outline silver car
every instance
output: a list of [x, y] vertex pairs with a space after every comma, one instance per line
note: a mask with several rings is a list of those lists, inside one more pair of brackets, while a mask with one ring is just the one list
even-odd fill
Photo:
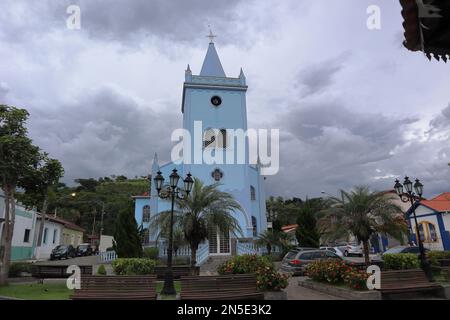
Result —
[[352, 256], [358, 256], [362, 257], [363, 255], [362, 245], [355, 242], [346, 242], [344, 243], [340, 243], [335, 246], [343, 253], [345, 257]]
[[320, 260], [324, 260], [333, 259], [344, 260], [333, 252], [327, 250], [323, 250], [315, 249], [316, 250], [302, 251], [296, 251], [292, 250], [286, 254], [282, 261], [281, 270], [291, 273], [295, 276], [298, 275], [304, 275], [307, 265], [315, 261]]

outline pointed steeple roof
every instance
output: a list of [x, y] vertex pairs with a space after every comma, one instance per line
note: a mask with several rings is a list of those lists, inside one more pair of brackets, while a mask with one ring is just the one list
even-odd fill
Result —
[[222, 66], [218, 55], [213, 42], [211, 41], [209, 44], [208, 50], [206, 54], [200, 74], [200, 76], [225, 77], [226, 77], [226, 75]]

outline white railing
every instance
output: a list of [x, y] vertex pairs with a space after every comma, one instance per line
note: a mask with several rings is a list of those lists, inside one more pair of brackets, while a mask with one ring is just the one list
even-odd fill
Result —
[[250, 254], [250, 255], [254, 254], [258, 254], [258, 249], [254, 243], [250, 242], [241, 242], [237, 241], [237, 255]]
[[115, 251], [107, 251], [105, 252], [100, 252], [98, 255], [98, 262], [101, 263], [109, 263], [117, 259], [117, 255]]
[[[185, 246], [178, 248], [178, 249], [175, 253], [175, 249], [173, 252], [173, 255], [180, 256], [186, 256], [190, 257], [191, 255], [191, 250], [189, 246]], [[167, 246], [164, 244], [159, 244], [158, 247], [158, 253], [159, 257], [167, 257], [168, 246]]]
[[207, 241], [206, 243], [200, 244], [200, 245], [196, 253], [196, 265], [199, 266], [203, 264], [208, 259], [209, 255], [209, 244]]
[[[268, 254], [268, 249], [264, 246], [259, 246], [252, 242], [240, 242], [238, 239], [237, 246], [237, 254], [239, 255], [248, 254], [252, 254], [263, 255]], [[271, 253], [280, 253], [282, 249], [277, 246], [272, 246], [271, 251]]]

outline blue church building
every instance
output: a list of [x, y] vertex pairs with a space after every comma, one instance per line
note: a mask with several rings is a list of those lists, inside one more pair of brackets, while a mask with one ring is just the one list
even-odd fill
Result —
[[[212, 37], [199, 75], [194, 75], [188, 65], [184, 80], [181, 111], [183, 116], [183, 128], [193, 137], [200, 132], [202, 141], [200, 143], [202, 151], [208, 148], [211, 153], [217, 155], [221, 153], [228, 161], [228, 153], [234, 154], [234, 163], [210, 163], [194, 161], [196, 150], [195, 143], [185, 144], [180, 160], [174, 160], [168, 163], [159, 163], [156, 152], [151, 169], [152, 178], [160, 170], [167, 181], [173, 169], [177, 169], [179, 174], [183, 179], [189, 171], [195, 179], [199, 179], [206, 184], [220, 183], [220, 189], [232, 194], [242, 207], [242, 211], [231, 213], [237, 220], [242, 230], [242, 234], [221, 234], [214, 230], [210, 230], [209, 241], [202, 246], [207, 256], [240, 254], [239, 243], [245, 243], [249, 244], [267, 229], [266, 209], [264, 188], [259, 161], [254, 164], [249, 161], [248, 138], [245, 137], [243, 161], [236, 161], [236, 152], [239, 145], [234, 142], [235, 137], [228, 135], [228, 131], [239, 130], [247, 131], [247, 113], [246, 100], [247, 86], [245, 76], [241, 68], [238, 78], [228, 77], [223, 68], [214, 44]], [[162, 212], [170, 210], [170, 200], [159, 199], [153, 181], [149, 194], [134, 197], [135, 203], [135, 218], [138, 224], [147, 229], [152, 217]], [[157, 239], [157, 234], [146, 233], [143, 242], [143, 246], [154, 246]], [[189, 152], [192, 159], [188, 159]]]

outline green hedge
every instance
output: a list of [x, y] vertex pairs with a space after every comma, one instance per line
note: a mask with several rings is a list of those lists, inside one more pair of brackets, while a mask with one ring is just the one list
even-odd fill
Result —
[[97, 275], [107, 275], [107, 273], [104, 265], [102, 265], [104, 264], [100, 265], [97, 271]]
[[157, 260], [159, 255], [159, 249], [156, 247], [146, 247], [148, 248], [144, 248], [143, 253], [143, 257], [148, 259]]
[[19, 277], [21, 272], [26, 272], [31, 273], [31, 269], [32, 265], [30, 263], [24, 262], [12, 262], [9, 269], [9, 277]]
[[116, 275], [147, 275], [154, 274], [154, 269], [156, 264], [155, 260], [144, 258], [120, 258], [113, 261], [112, 266], [113, 270]]
[[439, 260], [450, 259], [450, 251], [432, 251], [427, 253], [427, 256], [430, 262], [433, 266], [440, 266]]
[[416, 254], [406, 253], [400, 253], [396, 254], [383, 254], [384, 268], [387, 270], [399, 270], [412, 269], [416, 269], [420, 267], [420, 263], [419, 259]]

